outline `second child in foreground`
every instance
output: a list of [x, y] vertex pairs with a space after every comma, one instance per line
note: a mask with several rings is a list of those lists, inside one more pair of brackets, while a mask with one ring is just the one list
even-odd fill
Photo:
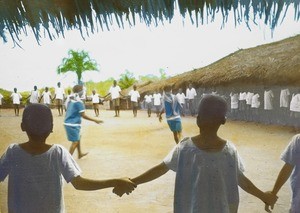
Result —
[[8, 175], [8, 212], [21, 213], [60, 213], [64, 212], [63, 192], [63, 177], [66, 182], [71, 182], [75, 189], [88, 191], [93, 190], [97, 190], [112, 187], [117, 187], [129, 193], [136, 187], [128, 178], [101, 180], [94, 180], [81, 177], [81, 171], [78, 165], [70, 154], [63, 146], [55, 144], [47, 144], [46, 140], [52, 131], [53, 127], [53, 119], [51, 111], [47, 106], [39, 104], [33, 104], [26, 107], [24, 111], [21, 125], [21, 129], [27, 133], [28, 141], [23, 143], [15, 144], [10, 145], [7, 150], [0, 159], [0, 181], [2, 182]]
[[[253, 184], [243, 173], [244, 167], [240, 157], [233, 143], [219, 137], [217, 133], [220, 125], [225, 124], [226, 120], [227, 105], [225, 100], [219, 96], [211, 95], [207, 95], [201, 100], [198, 111], [197, 124], [201, 133], [193, 137], [183, 139], [179, 144], [177, 144], [161, 163], [142, 174], [136, 177], [131, 179], [137, 185], [151, 181], [163, 175], [170, 170], [176, 171], [174, 199], [174, 213], [204, 213], [208, 212], [219, 213], [234, 213], [238, 212], [239, 198], [239, 191], [238, 186], [248, 193], [253, 195], [268, 204], [273, 204], [278, 200], [276, 196], [269, 193], [264, 193]], [[121, 197], [124, 191], [115, 189], [114, 192]]]

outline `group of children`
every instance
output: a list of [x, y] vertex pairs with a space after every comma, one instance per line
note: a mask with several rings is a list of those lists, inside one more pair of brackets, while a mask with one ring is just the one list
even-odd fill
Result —
[[[70, 101], [66, 114], [65, 125], [68, 137], [72, 144], [69, 152], [63, 147], [59, 145], [52, 145], [45, 143], [53, 128], [53, 120], [51, 111], [47, 106], [39, 104], [28, 105], [24, 110], [21, 125], [21, 129], [27, 133], [28, 142], [10, 145], [0, 160], [0, 182], [9, 176], [8, 199], [8, 206], [9, 212], [64, 212], [62, 185], [62, 177], [73, 185], [77, 190], [95, 190], [112, 187], [114, 193], [120, 196], [131, 193], [137, 185], [148, 182], [160, 177], [170, 170], [176, 172], [174, 199], [174, 213], [194, 212], [232, 213], [238, 211], [239, 199], [238, 186], [248, 193], [252, 194], [264, 202], [266, 211], [273, 207], [277, 199], [276, 193], [291, 175], [292, 199], [291, 212], [296, 213], [300, 211], [300, 176], [299, 172], [300, 160], [299, 156], [300, 148], [300, 134], [294, 137], [282, 155], [282, 159], [285, 163], [271, 192], [263, 192], [254, 185], [244, 174], [244, 166], [236, 148], [233, 143], [218, 136], [218, 128], [226, 123], [227, 103], [222, 97], [214, 95], [208, 95], [202, 98], [199, 105], [196, 122], [200, 132], [197, 136], [185, 138], [178, 143], [163, 160], [160, 164], [133, 178], [128, 178], [101, 180], [94, 180], [81, 177], [81, 170], [71, 154], [77, 149], [79, 158], [85, 154], [80, 151], [80, 123], [82, 117], [100, 124], [102, 121], [85, 116], [83, 103], [78, 99], [82, 92], [82, 86], [75, 86], [73, 89], [74, 95]], [[170, 86], [166, 86], [163, 99], [164, 103], [164, 109], [170, 128], [182, 128], [177, 116], [178, 110], [177, 99], [172, 95]]]

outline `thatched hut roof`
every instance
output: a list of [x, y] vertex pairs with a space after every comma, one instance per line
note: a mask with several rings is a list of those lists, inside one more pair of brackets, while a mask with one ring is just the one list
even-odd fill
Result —
[[251, 86], [255, 85], [260, 86], [264, 85], [267, 86], [300, 86], [300, 35], [277, 42], [259, 46], [253, 48], [241, 50], [229, 55], [210, 65], [181, 74], [163, 81], [153, 83], [143, 87], [138, 88], [141, 94], [150, 91], [161, 90], [164, 85], [172, 85], [175, 90], [181, 87], [185, 88], [190, 81], [195, 87], [233, 86]]
[[216, 13], [220, 12], [223, 16], [223, 23], [227, 21], [229, 12], [234, 12], [234, 18], [236, 23], [244, 20], [247, 24], [251, 16], [255, 22], [256, 19], [262, 19], [274, 29], [280, 17], [284, 17], [286, 7], [293, 6], [295, 11], [295, 20], [299, 20], [300, 16], [300, 4], [299, 0], [230, 0], [196, 0], [192, 1], [188, 0], [130, 0], [34, 0], [0, 0], [0, 35], [6, 43], [8, 34], [14, 42], [18, 43], [21, 34], [26, 34], [30, 28], [33, 32], [38, 42], [42, 34], [46, 35], [51, 39], [64, 35], [64, 31], [72, 29], [79, 29], [83, 36], [105, 28], [109, 29], [111, 25], [116, 24], [123, 28], [126, 21], [129, 25], [134, 25], [137, 19], [147, 25], [153, 24], [156, 25], [160, 22], [171, 21], [174, 14], [175, 7], [179, 8], [180, 14], [184, 17], [189, 16], [196, 25], [201, 24], [206, 20], [213, 20]]

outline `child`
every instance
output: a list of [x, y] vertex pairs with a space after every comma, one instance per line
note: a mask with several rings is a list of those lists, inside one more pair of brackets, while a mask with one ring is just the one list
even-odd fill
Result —
[[43, 102], [46, 106], [50, 107], [51, 101], [51, 92], [50, 92], [48, 87], [45, 87], [45, 92], [44, 90], [39, 100], [39, 103], [43, 97]]
[[63, 102], [65, 98], [65, 94], [64, 90], [61, 86], [61, 83], [59, 82], [58, 81], [57, 86], [55, 89], [55, 94], [52, 100], [55, 100], [56, 101], [56, 105], [58, 109], [59, 115], [60, 116], [64, 115], [63, 114]]
[[[200, 102], [197, 119], [197, 124], [200, 130], [200, 134], [190, 138], [186, 138], [176, 145], [163, 161], [163, 162], [131, 180], [138, 185], [147, 182], [151, 181], [161, 176], [171, 169], [176, 172], [174, 203], [174, 213], [181, 213], [217, 212], [236, 213], [238, 210], [239, 198], [238, 185], [247, 192], [257, 197], [268, 204], [272, 204], [276, 202], [276, 197], [270, 193], [264, 193], [254, 186], [254, 184], [243, 174], [244, 168], [235, 146], [230, 142], [219, 137], [217, 134], [220, 125], [225, 124], [227, 107], [226, 101], [222, 97], [211, 95], [205, 95]], [[115, 190], [113, 191], [121, 197], [122, 191]]]
[[166, 115], [167, 122], [168, 124], [170, 129], [173, 133], [174, 139], [177, 145], [181, 138], [182, 127], [181, 122], [180, 111], [182, 106], [180, 104], [176, 96], [172, 94], [172, 86], [168, 85], [164, 87], [163, 103], [163, 107], [159, 115], [159, 120], [161, 123], [162, 117], [162, 115], [165, 111]]
[[85, 114], [85, 107], [83, 103], [80, 99], [81, 95], [82, 95], [83, 89], [82, 85], [77, 85], [73, 87], [73, 96], [75, 97], [71, 97], [67, 107], [66, 115], [65, 117], [64, 124], [66, 131], [68, 139], [68, 140], [72, 142], [72, 143], [69, 150], [71, 155], [74, 153], [75, 149], [79, 150], [78, 151], [78, 157], [79, 159], [88, 154], [89, 153], [82, 153], [81, 148], [80, 140], [81, 118], [83, 118], [87, 120], [93, 121], [98, 124], [102, 123], [104, 121], [94, 119], [90, 117]]
[[[292, 139], [289, 144], [284, 151], [281, 156], [281, 158], [285, 163], [279, 173], [276, 181], [272, 191], [272, 193], [276, 196], [279, 191], [288, 178], [290, 178], [290, 182], [292, 191], [292, 201], [291, 206], [290, 213], [296, 213], [300, 211], [300, 173], [299, 169], [300, 165], [300, 160], [299, 156], [300, 150], [300, 134], [296, 134]], [[269, 206], [266, 206], [266, 210], [269, 210]], [[271, 205], [272, 210], [274, 205]]]
[[17, 88], [14, 88], [14, 92], [11, 95], [11, 96], [13, 103], [14, 108], [15, 116], [19, 116], [19, 108], [22, 97], [20, 93], [17, 92]]
[[26, 99], [27, 101], [29, 97], [30, 98], [29, 101], [30, 104], [36, 103], [40, 103], [39, 102], [40, 95], [38, 89], [37, 91], [37, 86], [34, 86], [34, 88], [31, 92], [30, 94]]
[[155, 91], [153, 95], [153, 102], [155, 109], [157, 117], [159, 117], [159, 113], [161, 108], [161, 98], [162, 98], [161, 94], [157, 91]]
[[117, 187], [130, 193], [134, 189], [135, 185], [127, 178], [102, 180], [94, 180], [81, 177], [81, 171], [78, 165], [65, 148], [60, 145], [54, 144], [55, 145], [46, 144], [46, 140], [53, 128], [53, 119], [51, 111], [47, 106], [40, 104], [33, 104], [26, 107], [24, 111], [21, 125], [21, 129], [27, 133], [28, 137], [28, 141], [24, 143], [10, 145], [0, 160], [0, 181], [2, 182], [8, 176], [9, 178], [8, 185], [8, 211], [17, 213], [60, 212], [64, 212], [62, 181], [62, 177], [69, 183], [70, 181], [76, 190], [96, 190], [111, 187]]
[[150, 92], [146, 92], [148, 93], [144, 96], [145, 106], [145, 107], [147, 110], [148, 117], [151, 117], [152, 101], [152, 94], [151, 96]]
[[135, 118], [137, 116], [138, 102], [140, 98], [140, 94], [139, 93], [136, 89], [137, 89], [137, 87], [135, 84], [133, 87], [133, 90], [130, 91], [129, 94], [131, 101], [132, 108], [133, 110], [133, 114]]
[[92, 89], [92, 97], [91, 95], [93, 107], [96, 118], [97, 117], [99, 116], [99, 103], [101, 102], [100, 97], [100, 95], [96, 93], [96, 92], [95, 88], [93, 91]]

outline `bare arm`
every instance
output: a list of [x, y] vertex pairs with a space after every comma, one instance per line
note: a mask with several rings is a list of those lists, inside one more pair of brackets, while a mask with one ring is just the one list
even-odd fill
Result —
[[113, 187], [122, 187], [126, 189], [129, 192], [133, 191], [136, 186], [133, 182], [129, 180], [129, 178], [114, 179], [100, 180], [93, 180], [84, 178], [80, 176], [77, 176], [71, 181], [72, 185], [78, 190], [83, 190], [87, 191], [96, 190]]
[[92, 121], [98, 124], [103, 123], [103, 121], [98, 119], [91, 118], [91, 117], [85, 114], [85, 112], [82, 112], [81, 114], [82, 118], [86, 119], [87, 120]]
[[277, 196], [270, 193], [265, 193], [263, 192], [254, 185], [243, 173], [240, 173], [239, 178], [239, 185], [243, 190], [252, 195], [258, 198], [264, 202], [265, 203], [270, 204], [268, 205], [273, 205], [276, 201], [277, 200]]

